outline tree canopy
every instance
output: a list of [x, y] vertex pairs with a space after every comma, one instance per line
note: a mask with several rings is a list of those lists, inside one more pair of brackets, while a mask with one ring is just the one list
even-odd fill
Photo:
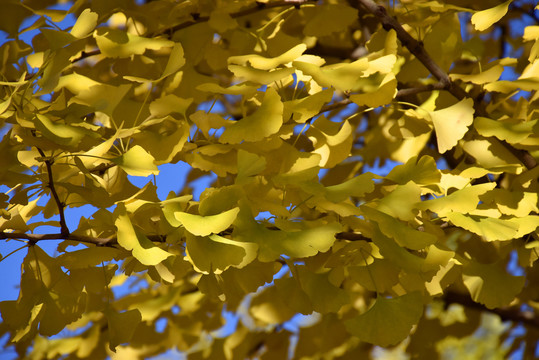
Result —
[[[21, 265], [20, 293], [16, 300], [0, 302], [1, 332], [22, 359], [144, 359], [174, 350], [190, 359], [356, 359], [399, 354], [428, 359], [464, 355], [504, 358], [515, 351], [532, 358], [539, 335], [538, 197], [539, 159], [539, 7], [532, 1], [456, 0], [445, 1], [299, 0], [88, 1], [8, 0], [1, 3], [0, 28], [7, 36], [0, 48], [0, 150], [0, 241], [1, 260], [12, 255], [1, 249], [6, 242], [18, 242], [26, 254]], [[177, 190], [160, 199], [155, 178], [164, 164], [179, 164], [190, 169], [186, 179], [176, 176]], [[67, 226], [75, 208], [91, 204], [92, 211], [79, 219], [78, 226]], [[192, 191], [201, 178], [211, 183], [199, 196]], [[42, 243], [56, 243], [55, 253], [42, 250]], [[133, 185], [135, 177], [149, 178], [145, 186]], [[117, 291], [127, 283], [133, 286], [129, 292]]]

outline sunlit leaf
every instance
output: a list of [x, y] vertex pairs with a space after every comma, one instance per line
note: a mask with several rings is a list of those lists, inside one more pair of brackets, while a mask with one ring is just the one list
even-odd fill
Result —
[[160, 172], [154, 162], [154, 157], [149, 154], [139, 145], [135, 145], [125, 153], [121, 156], [109, 160], [121, 167], [127, 174], [135, 176], [148, 176], [152, 174], [156, 175]]
[[473, 104], [473, 100], [469, 99], [464, 99], [459, 102], [451, 106], [444, 109], [435, 111], [430, 113], [431, 118], [435, 129], [439, 152], [443, 153], [453, 148], [457, 143], [464, 136], [468, 130], [468, 126], [472, 124], [474, 111]]
[[227, 269], [231, 266], [238, 268], [242, 268], [253, 261], [257, 256], [257, 245], [253, 243], [234, 241], [214, 234], [207, 237], [191, 236], [187, 236], [186, 249], [186, 260], [192, 263], [196, 270], [202, 273], [207, 274], [212, 273], [219, 274]]
[[81, 38], [85, 37], [91, 33], [94, 29], [97, 24], [98, 17], [97, 13], [93, 12], [89, 9], [85, 9], [80, 15], [73, 27], [70, 34], [77, 38]]
[[98, 29], [94, 34], [97, 44], [103, 55], [114, 58], [128, 57], [135, 54], [139, 55], [144, 53], [147, 49], [158, 50], [164, 47], [171, 47], [175, 44], [169, 40], [157, 38], [146, 38], [114, 29]]
[[236, 218], [239, 212], [239, 208], [237, 207], [221, 213], [220, 214], [204, 216], [186, 213], [187, 212], [175, 212], [174, 215], [177, 220], [192, 234], [198, 236], [206, 236], [212, 234], [217, 234], [227, 229]]
[[483, 31], [487, 29], [502, 18], [507, 13], [509, 5], [513, 2], [509, 0], [494, 7], [481, 11], [474, 13], [471, 18], [472, 23], [477, 31]]
[[125, 205], [121, 202], [117, 207], [117, 217], [114, 223], [117, 229], [117, 238], [120, 245], [127, 250], [132, 251], [133, 256], [143, 264], [146, 265], [154, 265], [158, 264], [167, 258], [172, 255], [166, 251], [155, 245], [143, 234], [135, 229], [125, 209]]
[[226, 128], [219, 140], [224, 143], [238, 144], [244, 141], [252, 142], [261, 140], [266, 137], [276, 133], [280, 128], [283, 122], [282, 113], [283, 115], [283, 105], [277, 92], [271, 88], [268, 88], [261, 105], [255, 112], [247, 116]]

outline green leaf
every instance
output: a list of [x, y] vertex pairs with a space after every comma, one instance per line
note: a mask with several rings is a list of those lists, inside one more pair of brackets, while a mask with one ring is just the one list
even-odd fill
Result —
[[273, 88], [268, 88], [263, 99], [260, 107], [253, 113], [239, 120], [225, 129], [223, 133], [220, 137], [220, 141], [223, 143], [238, 144], [244, 141], [249, 142], [259, 141], [278, 132], [283, 122], [283, 104], [278, 93]]
[[372, 344], [385, 347], [398, 344], [408, 336], [413, 326], [417, 324], [423, 313], [423, 306], [422, 297], [419, 292], [413, 292], [397, 297], [391, 298], [377, 297], [375, 303], [366, 312], [344, 322], [347, 330], [362, 341], [368, 342]]
[[464, 266], [462, 275], [464, 283], [474, 301], [483, 304], [489, 309], [493, 309], [509, 305], [514, 298], [522, 291], [525, 281], [524, 276], [513, 276], [507, 273], [503, 265], [499, 263], [487, 264], [481, 264], [474, 261]]
[[471, 18], [471, 21], [477, 31], [483, 31], [487, 29], [502, 18], [507, 13], [509, 5], [513, 2], [509, 0], [494, 7], [481, 11], [474, 13]]
[[235, 220], [239, 212], [239, 208], [236, 207], [219, 214], [204, 216], [186, 213], [187, 212], [175, 212], [174, 215], [177, 220], [192, 234], [198, 236], [205, 236], [219, 233], [227, 229]]
[[435, 111], [430, 113], [436, 134], [439, 152], [443, 153], [451, 149], [456, 146], [458, 141], [463, 138], [468, 130], [468, 126], [472, 124], [474, 111], [472, 99], [464, 99], [459, 102], [451, 106], [444, 109]]
[[114, 223], [117, 229], [117, 241], [125, 250], [132, 251], [132, 255], [144, 265], [157, 265], [170, 256], [172, 256], [172, 254], [154, 245], [145, 235], [140, 232], [135, 230], [127, 213], [123, 203], [118, 203], [116, 211], [117, 217]]
[[144, 176], [155, 175], [159, 174], [159, 170], [157, 168], [154, 161], [154, 157], [147, 152], [140, 145], [135, 145], [126, 152], [122, 156], [110, 159], [110, 161], [116, 164], [124, 170], [128, 175], [137, 176]]
[[231, 267], [240, 268], [244, 267], [256, 259], [257, 253], [258, 245], [253, 243], [234, 241], [214, 234], [207, 237], [191, 236], [187, 236], [186, 247], [186, 255], [185, 259], [192, 263], [195, 269], [204, 274], [211, 274], [209, 273], [219, 274]]

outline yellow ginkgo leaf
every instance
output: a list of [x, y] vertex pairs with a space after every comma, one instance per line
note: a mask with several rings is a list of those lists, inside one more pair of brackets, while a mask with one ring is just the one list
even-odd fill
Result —
[[117, 241], [123, 248], [132, 252], [133, 256], [143, 264], [146, 265], [156, 265], [173, 255], [153, 244], [145, 235], [135, 230], [128, 215], [124, 204], [120, 203], [116, 209], [117, 217], [115, 221], [115, 225], [117, 229]]
[[474, 111], [472, 99], [464, 99], [459, 102], [451, 106], [444, 109], [435, 111], [430, 113], [431, 118], [435, 129], [439, 152], [443, 153], [453, 148], [457, 143], [465, 135], [468, 130], [468, 126], [472, 124]]
[[507, 12], [509, 6], [513, 0], [509, 0], [494, 7], [481, 11], [474, 13], [471, 18], [471, 21], [477, 31], [483, 31], [487, 29], [502, 18]]
[[272, 70], [276, 68], [280, 65], [286, 64], [293, 61], [303, 54], [303, 53], [308, 47], [304, 44], [299, 44], [282, 54], [276, 57], [271, 58], [267, 58], [257, 54], [253, 54], [237, 56], [233, 56], [228, 58], [228, 63], [231, 64], [243, 65], [244, 66], [248, 64], [252, 66], [253, 68], [263, 70]]
[[186, 255], [185, 260], [191, 262], [196, 270], [204, 274], [208, 274], [212, 273], [219, 274], [231, 267], [242, 268], [256, 259], [258, 246], [257, 244], [250, 242], [241, 242], [228, 239], [214, 234], [207, 237], [203, 237], [188, 235], [186, 242]]
[[182, 212], [175, 212], [174, 215], [176, 219], [182, 224], [189, 233], [198, 236], [206, 236], [212, 234], [216, 234], [221, 232], [228, 228], [236, 218], [239, 212], [239, 208], [237, 207], [221, 213], [220, 214], [204, 216]]
[[70, 33], [73, 36], [79, 39], [85, 37], [91, 33], [94, 29], [97, 24], [98, 17], [97, 13], [93, 12], [89, 9], [85, 9], [81, 14], [75, 23]]
[[113, 29], [103, 29], [99, 28], [94, 34], [97, 44], [103, 55], [112, 58], [123, 58], [131, 56], [143, 54], [147, 49], [158, 50], [164, 47], [170, 47], [174, 45], [174, 42], [165, 39], [157, 38], [147, 38], [128, 33], [124, 31]]
[[110, 159], [111, 162], [115, 163], [125, 171], [128, 175], [137, 176], [146, 176], [159, 174], [159, 170], [155, 164], [155, 158], [151, 155], [139, 145], [135, 145], [120, 157]]
[[238, 144], [244, 141], [251, 142], [262, 140], [262, 139], [278, 132], [283, 122], [282, 113], [283, 115], [283, 104], [279, 95], [273, 88], [268, 88], [261, 105], [255, 112], [239, 120], [235, 123], [225, 129], [223, 133], [220, 137], [220, 141], [224, 143]]

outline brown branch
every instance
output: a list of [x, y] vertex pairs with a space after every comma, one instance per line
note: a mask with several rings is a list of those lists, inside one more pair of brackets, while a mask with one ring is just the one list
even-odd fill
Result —
[[[313, 0], [287, 0], [283, 1], [278, 1], [270, 3], [256, 2], [255, 6], [229, 14], [229, 16], [233, 18], [237, 18], [248, 15], [253, 14], [257, 12], [273, 8], [286, 7], [294, 7], [297, 9], [299, 9], [301, 5]], [[201, 16], [198, 14], [192, 14], [192, 20], [181, 23], [172, 27], [161, 30], [152, 35], [155, 36], [166, 34], [170, 36], [175, 32], [189, 27], [197, 24], [209, 21], [210, 17], [208, 16]]]
[[[398, 38], [404, 47], [405, 47], [419, 60], [440, 83], [439, 87], [448, 91], [459, 100], [466, 98], [473, 98], [462, 88], [450, 80], [449, 76], [444, 70], [440, 68], [432, 58], [426, 51], [421, 43], [410, 35], [395, 18], [388, 15], [386, 9], [382, 6], [377, 4], [371, 0], [356, 0], [360, 5], [369, 12], [373, 14], [381, 23], [384, 29], [388, 30], [393, 29], [396, 33]], [[502, 145], [520, 160], [528, 170], [537, 166], [537, 162], [533, 156], [526, 151], [517, 149], [502, 140]], [[474, 106], [476, 110], [476, 114], [480, 116], [488, 116], [482, 106], [474, 98]]]
[[[118, 244], [117, 238], [116, 236], [108, 237], [94, 237], [81, 235], [56, 233], [44, 234], [33, 234], [14, 232], [8, 232], [0, 231], [0, 240], [11, 239], [19, 239], [28, 240], [31, 244], [35, 244], [40, 241], [51, 240], [68, 240], [100, 246], [113, 246]], [[162, 243], [166, 241], [166, 235], [145, 235], [152, 242]]]
[[425, 50], [422, 44], [408, 33], [396, 19], [388, 15], [385, 7], [378, 5], [371, 0], [357, 0], [359, 4], [369, 12], [376, 16], [382, 24], [383, 28], [387, 30], [394, 29], [403, 46], [407, 48], [429, 71], [440, 83], [442, 88], [447, 90], [457, 98], [460, 100], [467, 97], [467, 93], [461, 88], [453, 85], [447, 73], [439, 67]]
[[52, 169], [52, 165], [54, 161], [52, 158], [48, 158], [40, 148], [37, 148], [38, 152], [44, 160], [47, 169], [48, 177], [48, 186], [51, 192], [53, 198], [57, 206], [59, 213], [60, 219], [59, 224], [60, 222], [61, 233], [65, 236], [69, 235], [70, 233], [66, 223], [64, 211], [65, 205], [60, 200], [57, 192], [55, 186], [54, 182]]
[[409, 88], [400, 89], [397, 93], [396, 98], [402, 98], [424, 92], [427, 92], [435, 90], [444, 90], [446, 85], [443, 82], [439, 81], [439, 82], [422, 86]]
[[504, 321], [510, 321], [516, 323], [520, 323], [539, 329], [539, 319], [532, 311], [522, 311], [518, 308], [513, 307], [489, 309], [483, 305], [473, 301], [467, 294], [465, 294], [453, 291], [447, 291], [442, 298], [446, 304], [458, 304], [470, 308], [485, 312], [489, 312], [497, 315]]
[[[257, 1], [255, 6], [229, 14], [233, 18], [237, 18], [255, 13], [261, 11], [273, 8], [286, 7], [294, 7], [299, 9], [302, 4], [314, 1], [312, 0], [287, 0], [270, 3], [268, 4]], [[168, 34], [170, 38], [174, 32], [184, 29], [197, 24], [209, 21], [210, 17], [208, 16], [201, 16], [198, 14], [192, 14], [192, 20], [167, 28], [158, 31], [149, 35], [152, 37]], [[89, 57], [101, 54], [100, 49], [87, 52], [83, 51], [80, 56], [72, 60], [71, 63], [75, 63]]]

